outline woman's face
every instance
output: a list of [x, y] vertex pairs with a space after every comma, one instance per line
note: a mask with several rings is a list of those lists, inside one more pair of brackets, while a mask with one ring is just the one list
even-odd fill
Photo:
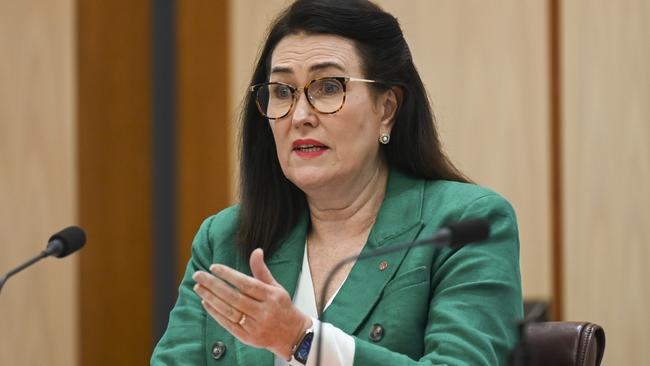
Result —
[[[324, 114], [317, 111], [310, 105], [302, 91], [289, 114], [282, 118], [269, 121], [276, 144], [278, 158], [285, 176], [308, 195], [322, 188], [351, 188], [350, 185], [367, 183], [367, 178], [376, 174], [383, 162], [380, 155], [378, 139], [381, 133], [390, 133], [394, 113], [397, 103], [395, 93], [389, 91], [376, 95], [371, 92], [368, 83], [351, 81], [347, 85], [344, 105], [337, 113]], [[270, 81], [286, 83], [300, 89], [313, 79], [342, 76], [364, 78], [361, 61], [355, 46], [351, 40], [333, 35], [315, 35], [299, 34], [285, 37], [277, 45], [272, 55]]]

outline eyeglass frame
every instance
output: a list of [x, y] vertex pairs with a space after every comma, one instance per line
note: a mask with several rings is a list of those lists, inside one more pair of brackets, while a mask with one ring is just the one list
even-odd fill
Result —
[[[307, 101], [312, 108], [316, 111], [323, 114], [333, 114], [341, 110], [345, 104], [347, 92], [347, 84], [351, 81], [355, 81], [380, 84], [387, 84], [380, 80], [375, 80], [351, 77], [343, 76], [332, 76], [328, 77], [324, 77], [311, 80], [301, 88], [297, 88], [293, 85], [281, 82], [265, 82], [249, 86], [249, 92], [254, 93], [253, 97], [258, 110], [263, 117], [271, 120], [275, 120], [283, 118], [290, 114], [296, 104], [298, 92], [303, 91]], [[263, 86], [273, 84], [288, 86], [292, 93], [292, 102], [287, 112], [283, 115], [279, 117], [268, 117], [262, 110], [257, 95], [257, 90]], [[339, 82], [343, 88], [343, 98], [340, 107], [334, 111], [330, 112], [322, 112], [313, 104], [308, 92], [309, 87], [315, 82], [322, 81], [322, 80], [333, 79]]]

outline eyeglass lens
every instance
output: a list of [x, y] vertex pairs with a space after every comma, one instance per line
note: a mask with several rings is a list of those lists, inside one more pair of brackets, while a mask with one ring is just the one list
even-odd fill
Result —
[[[257, 104], [262, 114], [268, 118], [280, 118], [288, 114], [291, 109], [293, 104], [298, 97], [298, 90], [288, 85], [277, 83], [267, 83], [259, 87], [256, 92], [256, 98]], [[338, 79], [322, 79], [311, 82], [307, 87], [308, 102], [318, 111], [322, 113], [333, 113], [341, 108], [344, 100], [345, 92], [343, 84]]]

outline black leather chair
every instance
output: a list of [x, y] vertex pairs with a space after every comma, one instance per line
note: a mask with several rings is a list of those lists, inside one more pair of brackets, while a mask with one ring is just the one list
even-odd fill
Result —
[[526, 352], [522, 364], [538, 366], [600, 366], [604, 353], [605, 345], [605, 334], [603, 328], [596, 324], [585, 322], [532, 322], [524, 325], [524, 336], [520, 345]]

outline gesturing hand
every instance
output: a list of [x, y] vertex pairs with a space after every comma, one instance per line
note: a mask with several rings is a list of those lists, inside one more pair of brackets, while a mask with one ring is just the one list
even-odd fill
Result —
[[215, 264], [209, 267], [214, 276], [204, 271], [196, 271], [192, 277], [197, 283], [193, 290], [200, 296], [204, 309], [223, 327], [245, 344], [259, 348], [264, 348], [285, 359], [291, 358], [291, 349], [307, 328], [311, 327], [311, 318], [304, 314], [294, 307], [288, 293], [274, 278], [264, 262], [262, 250], [258, 248], [253, 251], [250, 258], [250, 267], [254, 278], [223, 265]]

